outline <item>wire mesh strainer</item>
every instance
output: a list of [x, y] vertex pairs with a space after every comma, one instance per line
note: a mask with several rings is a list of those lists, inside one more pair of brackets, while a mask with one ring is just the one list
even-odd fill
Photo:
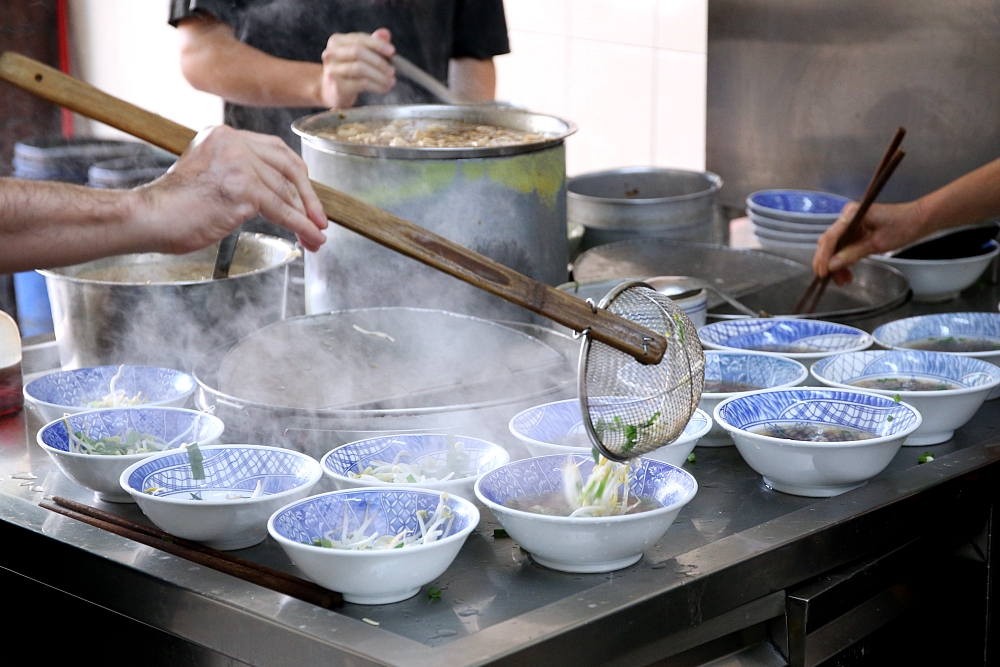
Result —
[[695, 327], [684, 311], [667, 297], [643, 282], [626, 282], [613, 289], [598, 306], [660, 334], [667, 339], [667, 349], [660, 364], [642, 365], [631, 356], [589, 337], [585, 338], [579, 362], [579, 397], [584, 424], [592, 442], [603, 455], [612, 460], [622, 461], [640, 456], [672, 442], [681, 434], [698, 405], [704, 382], [705, 359]]

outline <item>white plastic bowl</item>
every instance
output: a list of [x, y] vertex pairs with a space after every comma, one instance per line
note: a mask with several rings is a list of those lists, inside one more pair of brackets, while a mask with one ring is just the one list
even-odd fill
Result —
[[[570, 399], [532, 407], [514, 416], [509, 423], [509, 431], [525, 445], [532, 457], [561, 454], [590, 454], [591, 450], [577, 399]], [[712, 429], [712, 419], [703, 410], [696, 410], [680, 436], [673, 442], [642, 456], [678, 466], [683, 465], [701, 438]], [[578, 439], [583, 443], [579, 446], [554, 443], [567, 438]]]
[[874, 392], [891, 398], [897, 396], [920, 412], [922, 419], [920, 427], [907, 437], [904, 446], [922, 446], [944, 442], [950, 439], [955, 431], [970, 420], [994, 388], [1000, 385], [1000, 368], [987, 362], [957, 355], [916, 350], [897, 350], [893, 351], [866, 351], [830, 357], [813, 364], [811, 374], [824, 385], [851, 390], [860, 389], [850, 383], [863, 379], [894, 378], [916, 378], [930, 380], [940, 380], [959, 385], [960, 389], [925, 391], [901, 391], [864, 388], [864, 391]]
[[[186, 409], [142, 406], [129, 408], [107, 408], [66, 416], [73, 432], [84, 431], [92, 437], [116, 436], [134, 430], [159, 437], [175, 448], [187, 442], [196, 442], [200, 447], [217, 443], [224, 430], [224, 424], [220, 419], [208, 414]], [[100, 455], [70, 452], [68, 445], [65, 426], [59, 417], [42, 427], [36, 437], [37, 443], [52, 459], [61, 472], [77, 483], [93, 491], [97, 500], [118, 503], [133, 503], [131, 496], [122, 490], [119, 481], [122, 472], [130, 466], [156, 454], [148, 453], [129, 455]]]
[[372, 528], [382, 534], [396, 534], [404, 528], [417, 531], [416, 510], [423, 509], [432, 512], [438, 503], [441, 493], [418, 488], [381, 487], [365, 489], [337, 491], [319, 495], [287, 505], [274, 513], [267, 523], [267, 529], [293, 562], [309, 579], [322, 586], [342, 593], [345, 600], [357, 604], [387, 604], [407, 599], [417, 594], [422, 586], [434, 580], [446, 571], [479, 521], [479, 511], [471, 502], [453, 496], [447, 503], [456, 517], [449, 534], [429, 544], [389, 550], [342, 550], [313, 546], [311, 540], [323, 537], [324, 533], [342, 527], [347, 505], [352, 526], [356, 526], [368, 510], [377, 512]]
[[[165, 452], [131, 465], [120, 476], [120, 487], [128, 492], [150, 520], [164, 531], [221, 550], [235, 550], [252, 546], [266, 539], [268, 518], [278, 509], [288, 503], [305, 497], [323, 475], [319, 463], [307, 455], [283, 448], [238, 444], [202, 447], [205, 480], [194, 480], [187, 452]], [[205, 495], [245, 495], [254, 493], [258, 480], [262, 488], [260, 495], [246, 499], [206, 499]], [[160, 488], [159, 495], [148, 492], [151, 488]]]
[[325, 475], [330, 478], [337, 489], [354, 489], [370, 487], [403, 487], [412, 486], [450, 494], [471, 501], [475, 500], [474, 486], [477, 479], [485, 473], [509, 462], [511, 457], [503, 447], [487, 441], [466, 436], [453, 436], [455, 441], [464, 444], [462, 451], [470, 457], [466, 470], [470, 475], [466, 477], [444, 481], [426, 481], [409, 484], [356, 479], [348, 476], [348, 472], [359, 473], [371, 460], [393, 461], [398, 453], [406, 451], [409, 455], [402, 460], [408, 462], [426, 459], [437, 461], [445, 460], [449, 452], [448, 436], [441, 434], [404, 434], [376, 437], [345, 444], [327, 453], [320, 461]]
[[[636, 459], [632, 464], [636, 467], [631, 479], [631, 489], [638, 497], [651, 497], [662, 503], [662, 507], [636, 514], [607, 517], [574, 517], [550, 516], [509, 508], [503, 503], [508, 499], [562, 490], [561, 468], [567, 460], [567, 454], [528, 459], [511, 463], [483, 476], [476, 484], [476, 496], [491, 510], [507, 532], [539, 564], [559, 571], [588, 573], [612, 571], [630, 566], [641, 559], [643, 553], [665, 534], [682, 508], [697, 494], [698, 485], [693, 476], [677, 466], [645, 458]], [[585, 479], [594, 465], [589, 455], [571, 454], [581, 467], [581, 473]]]
[[946, 301], [957, 298], [962, 291], [974, 284], [986, 269], [989, 264], [1000, 252], [1000, 245], [994, 240], [989, 242], [990, 248], [989, 252], [979, 255], [956, 259], [934, 260], [905, 259], [883, 255], [873, 255], [872, 258], [896, 269], [903, 273], [909, 281], [913, 294], [914, 301], [934, 303]]
[[[809, 376], [809, 370], [798, 361], [770, 353], [735, 351], [709, 350], [706, 354], [706, 385], [710, 379], [744, 383], [754, 387], [753, 391], [771, 388], [800, 386]], [[713, 425], [707, 436], [697, 444], [702, 447], [717, 447], [732, 446], [733, 442], [723, 428], [713, 420]], [[722, 400], [748, 392], [702, 392], [699, 409], [708, 414], [714, 414], [714, 409]]]
[[[745, 394], [722, 401], [715, 409], [715, 418], [731, 435], [741, 455], [750, 467], [762, 475], [766, 486], [793, 495], [816, 497], [836, 496], [861, 486], [888, 466], [906, 438], [920, 426], [921, 415], [911, 406], [874, 393], [857, 390], [848, 391], [825, 388], [783, 388]], [[767, 423], [786, 422], [845, 425], [879, 435], [871, 439], [839, 442], [809, 442], [790, 440], [753, 433], [747, 430]]]

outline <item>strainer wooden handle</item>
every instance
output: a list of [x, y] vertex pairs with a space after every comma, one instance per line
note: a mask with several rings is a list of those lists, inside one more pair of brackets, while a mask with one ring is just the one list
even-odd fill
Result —
[[[602, 310], [595, 312], [584, 301], [539, 282], [419, 226], [327, 186], [312, 182], [330, 220], [380, 244], [529, 310], [540, 314], [576, 331], [589, 330], [590, 337], [624, 352], [645, 364], [659, 363], [667, 347], [665, 338], [633, 322]], [[6, 51], [0, 58], [0, 78], [36, 96], [108, 125], [178, 155], [183, 152], [196, 135], [193, 130], [116, 98], [33, 59]]]

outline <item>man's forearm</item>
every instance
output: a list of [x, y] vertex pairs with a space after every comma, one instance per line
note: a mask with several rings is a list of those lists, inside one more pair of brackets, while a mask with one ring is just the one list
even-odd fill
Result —
[[1000, 215], [1000, 158], [963, 176], [936, 191], [921, 198], [917, 202], [929, 232], [969, 224]]
[[134, 222], [138, 195], [132, 191], [103, 190], [58, 183], [28, 181], [0, 178], [0, 272], [8, 273], [32, 269], [71, 265], [104, 256], [145, 250], [143, 240]]
[[316, 107], [322, 105], [321, 90], [322, 64], [280, 59], [236, 40], [231, 27], [221, 22], [196, 18], [185, 20], [179, 27], [182, 36], [181, 53], [181, 65], [184, 76], [195, 88], [220, 96], [231, 102], [248, 106]]
[[481, 102], [492, 101], [495, 97], [496, 77], [495, 66], [492, 59], [481, 60], [473, 58], [464, 57], [452, 59], [449, 64], [449, 86], [454, 94], [463, 100], [473, 102]]

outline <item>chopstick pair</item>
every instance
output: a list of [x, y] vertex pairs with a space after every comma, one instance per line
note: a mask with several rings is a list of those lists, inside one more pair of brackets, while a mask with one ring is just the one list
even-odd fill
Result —
[[40, 507], [96, 527], [243, 580], [327, 609], [342, 605], [343, 601], [340, 593], [333, 592], [300, 578], [215, 549], [171, 535], [151, 526], [139, 523], [63, 497], [56, 496], [38, 503]]
[[[859, 206], [844, 233], [837, 242], [834, 253], [838, 252], [857, 240], [861, 233], [861, 222], [905, 155], [904, 151], [899, 148], [906, 133], [905, 128], [900, 127], [882, 158], [868, 186]], [[793, 310], [793, 314], [814, 313], [832, 277], [829, 273], [823, 278], [815, 277]]]

